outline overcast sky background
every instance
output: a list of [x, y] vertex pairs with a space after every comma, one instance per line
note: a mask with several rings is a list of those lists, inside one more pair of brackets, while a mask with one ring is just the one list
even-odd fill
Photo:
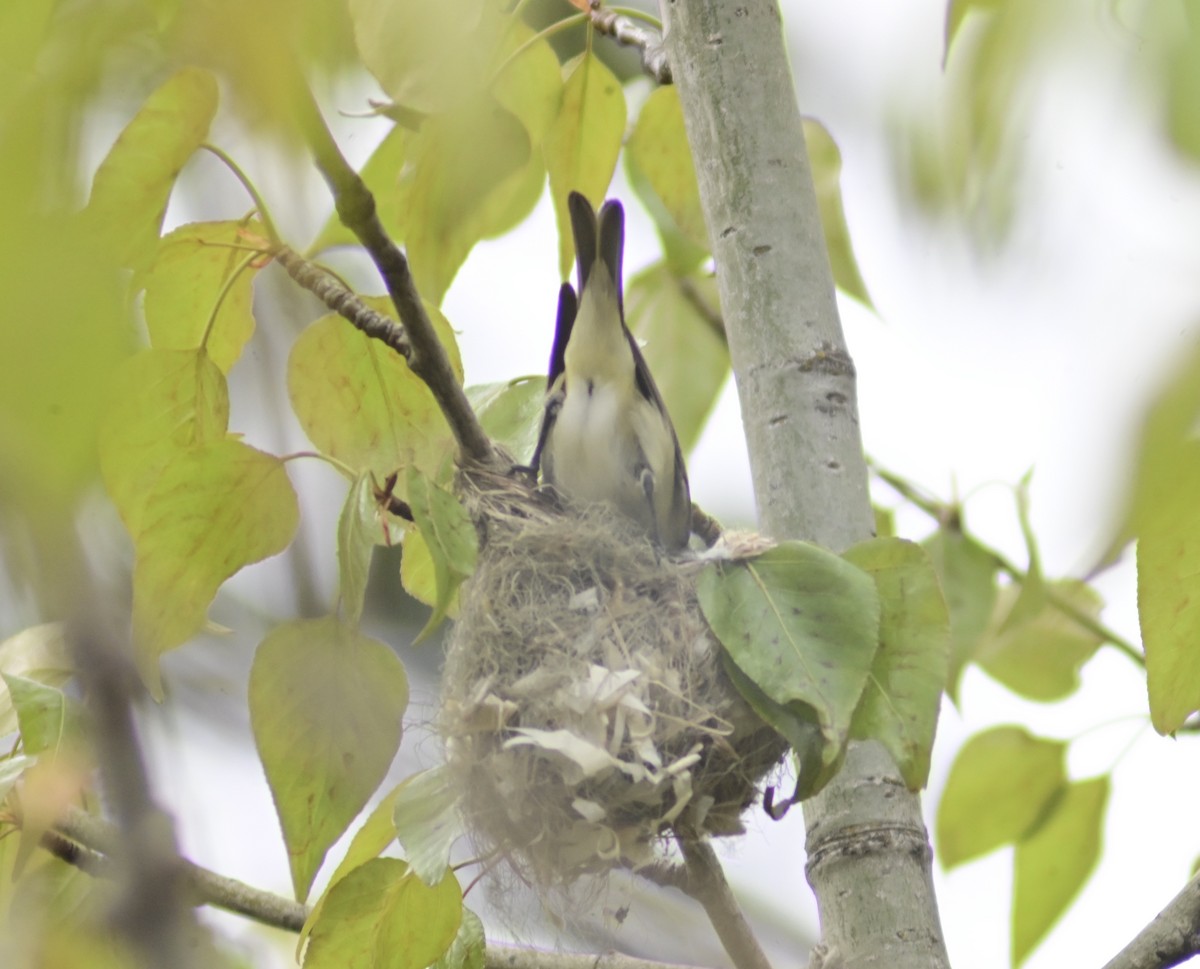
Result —
[[[1114, 4], [1095, 4], [1040, 78], [1020, 140], [1027, 172], [1012, 230], [1004, 246], [982, 253], [962, 226], [933, 224], [902, 199], [890, 132], [918, 117], [936, 116], [944, 100], [941, 1], [785, 0], [783, 7], [802, 110], [824, 122], [842, 150], [845, 205], [855, 251], [879, 315], [846, 298], [839, 303], [859, 378], [859, 406], [866, 451], [881, 463], [940, 495], [974, 494], [966, 508], [970, 528], [1018, 563], [1025, 559], [1009, 485], [1033, 467], [1032, 516], [1049, 576], [1084, 573], [1108, 543], [1143, 408], [1175, 357], [1200, 334], [1200, 172], [1175, 156], [1163, 140], [1153, 86], [1154, 48], [1139, 39], [1136, 16]], [[1197, 741], [1160, 739], [1145, 723], [1144, 677], [1114, 650], [1104, 650], [1085, 668], [1083, 688], [1067, 702], [1045, 706], [1022, 701], [972, 668], [964, 679], [961, 710], [945, 705], [925, 808], [930, 824], [950, 762], [965, 737], [994, 724], [1019, 722], [1048, 737], [1071, 738], [1070, 775], [1081, 779], [1116, 767], [1103, 861], [1079, 901], [1026, 965], [1032, 968], [1101, 966], [1181, 888], [1199, 851]], [[239, 722], [214, 727], [211, 741], [175, 747], [181, 723], [152, 730], [163, 794], [179, 813], [186, 850], [201, 864], [288, 893], [287, 866], [265, 783]], [[558, 281], [554, 216], [545, 198], [527, 222], [506, 238], [478, 246], [443, 305], [460, 336], [469, 385], [540, 372], [547, 357]], [[1011, 852], [1001, 851], [948, 874], [935, 869], [942, 920], [954, 966], [992, 969], [1008, 966]], [[804, 826], [798, 810], [778, 824], [755, 815], [748, 836], [722, 846], [738, 888], [759, 912], [802, 913], [815, 935], [815, 910], [803, 871]], [[732, 381], [690, 463], [693, 496], [727, 524], [753, 525], [755, 507]], [[287, 231], [308, 239], [329, 209], [320, 181], [273, 169], [267, 156], [247, 163]], [[306, 501], [305, 533], [328, 588], [333, 584], [333, 524], [345, 488], [327, 468], [294, 461], [290, 468]], [[636, 904], [626, 931], [649, 931], [648, 951], [679, 961], [713, 962], [713, 940], [675, 922], [676, 901], [660, 896]], [[265, 609], [288, 615], [292, 592], [288, 570], [268, 562], [236, 578], [231, 588]], [[1135, 573], [1128, 560], [1101, 577], [1106, 623], [1136, 641]], [[283, 451], [306, 446], [291, 422], [279, 427], [235, 387], [233, 427], [251, 431], [251, 442]], [[613, 190], [629, 210], [627, 277], [658, 257], [655, 231], [619, 172]], [[336, 121], [346, 152], [361, 161], [381, 133], [369, 121]], [[435, 745], [418, 730], [406, 740], [405, 763], [435, 761]], [[232, 126], [215, 138], [241, 160], [254, 151]], [[192, 198], [171, 208], [174, 221], [215, 217]], [[922, 515], [904, 512], [900, 533], [918, 539], [930, 529]], [[534, 909], [512, 919], [519, 934], [536, 938], [539, 916]], [[262, 328], [248, 350], [247, 372], [272, 338]], [[774, 948], [779, 969], [802, 963], [806, 953]], [[363, 90], [346, 90], [341, 107], [357, 111]], [[203, 160], [193, 178], [212, 177]]]

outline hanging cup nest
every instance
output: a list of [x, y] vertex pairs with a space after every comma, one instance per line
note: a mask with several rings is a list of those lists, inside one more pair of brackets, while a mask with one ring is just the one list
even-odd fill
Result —
[[565, 510], [523, 484], [493, 472], [473, 470], [460, 475], [460, 493], [481, 534], [475, 575], [461, 588], [460, 615], [449, 638], [438, 727], [446, 746], [447, 771], [459, 794], [465, 820], [483, 852], [502, 851], [520, 873], [541, 886], [567, 885], [582, 874], [653, 862], [656, 841], [670, 834], [729, 835], [744, 831], [739, 817], [756, 798], [759, 781], [780, 761], [787, 744], [740, 699], [721, 666], [720, 647], [701, 613], [695, 590], [696, 564], [667, 559], [626, 519], [600, 505]]

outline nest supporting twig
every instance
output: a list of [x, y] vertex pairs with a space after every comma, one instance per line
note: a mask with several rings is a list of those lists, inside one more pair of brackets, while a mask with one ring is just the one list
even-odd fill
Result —
[[475, 575], [462, 589], [460, 613], [448, 645], [439, 728], [467, 823], [484, 849], [502, 851], [522, 873], [540, 885], [567, 884], [582, 874], [655, 861], [655, 841], [672, 833], [724, 835], [742, 832], [740, 816], [756, 797], [758, 782], [781, 760], [785, 743], [758, 719], [736, 693], [722, 670], [719, 647], [701, 614], [694, 588], [696, 565], [667, 559], [627, 520], [602, 506], [565, 509], [507, 476], [471, 471], [460, 476], [460, 490], [479, 527], [482, 545]]

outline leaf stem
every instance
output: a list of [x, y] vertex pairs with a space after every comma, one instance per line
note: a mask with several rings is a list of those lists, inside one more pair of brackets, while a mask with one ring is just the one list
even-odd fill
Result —
[[279, 244], [281, 240], [269, 210], [264, 200], [255, 186], [243, 170], [229, 154], [215, 145], [205, 142], [199, 146], [217, 157], [233, 174], [243, 186], [252, 199], [270, 239], [273, 244]]
[[499, 78], [510, 65], [518, 59], [520, 55], [533, 46], [539, 41], [547, 39], [571, 27], [582, 23], [589, 18], [584, 12], [572, 15], [554, 23], [540, 31], [515, 48], [496, 69], [493, 73], [491, 80], [492, 84]]
[[299, 451], [278, 458], [283, 464], [296, 459], [307, 458], [313, 458], [321, 460], [331, 465], [344, 476], [353, 481], [357, 476], [357, 472], [348, 465], [336, 458], [318, 451]]
[[225, 299], [240, 275], [256, 261], [263, 258], [264, 254], [261, 250], [254, 250], [245, 256], [232, 272], [225, 279], [215, 298], [213, 306], [208, 317], [200, 343], [201, 347], [207, 348], [207, 344], [215, 325], [216, 320]]

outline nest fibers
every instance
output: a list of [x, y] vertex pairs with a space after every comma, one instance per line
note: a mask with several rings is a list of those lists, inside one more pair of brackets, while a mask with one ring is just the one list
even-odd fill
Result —
[[581, 874], [651, 862], [656, 842], [666, 834], [727, 835], [743, 832], [740, 816], [756, 797], [758, 781], [780, 760], [786, 745], [739, 697], [722, 670], [718, 645], [701, 614], [694, 588], [696, 565], [667, 560], [624, 518], [599, 505], [565, 514], [511, 479], [476, 471], [461, 478], [463, 496], [479, 527], [482, 545], [475, 574], [461, 590], [460, 615], [449, 638], [438, 727], [445, 743], [448, 774], [459, 794], [464, 817], [482, 850], [503, 852], [520, 873], [544, 886], [569, 884]]

